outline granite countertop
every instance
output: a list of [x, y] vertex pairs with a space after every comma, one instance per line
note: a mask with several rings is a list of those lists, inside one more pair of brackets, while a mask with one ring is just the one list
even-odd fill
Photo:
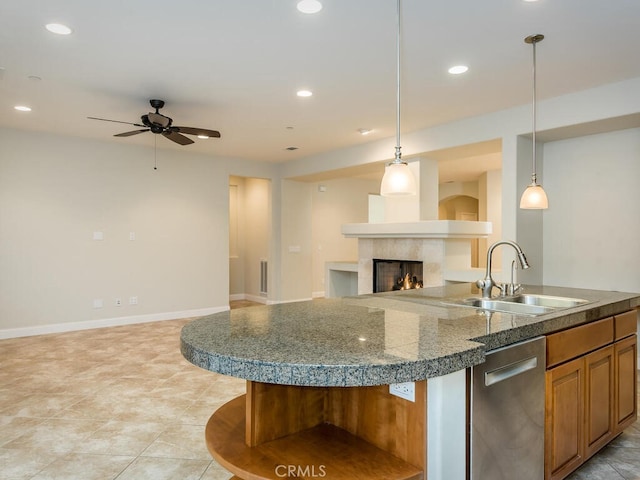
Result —
[[457, 300], [478, 295], [478, 289], [470, 283], [448, 286], [245, 308], [215, 314], [195, 320], [184, 327], [181, 334], [181, 350], [185, 358], [199, 367], [223, 374], [260, 382], [307, 386], [369, 386], [421, 380], [444, 375], [482, 363], [486, 352], [520, 341], [627, 311], [640, 306], [640, 294], [542, 286], [525, 286], [526, 292], [585, 299], [587, 304], [534, 317], [530, 316], [484, 311], [469, 307], [450, 305]]

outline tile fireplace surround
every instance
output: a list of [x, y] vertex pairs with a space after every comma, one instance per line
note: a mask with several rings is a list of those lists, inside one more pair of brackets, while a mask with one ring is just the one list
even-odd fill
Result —
[[445, 285], [445, 270], [450, 269], [466, 270], [471, 268], [471, 238], [485, 238], [492, 233], [492, 224], [488, 222], [479, 222], [444, 220], [440, 221], [433, 220], [407, 223], [376, 223], [344, 224], [341, 231], [346, 238], [358, 238], [358, 294], [368, 294], [373, 292], [373, 259], [413, 260], [423, 262], [423, 281], [425, 287]]

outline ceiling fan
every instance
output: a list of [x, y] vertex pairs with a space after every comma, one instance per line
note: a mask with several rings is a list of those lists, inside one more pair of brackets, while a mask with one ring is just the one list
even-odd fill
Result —
[[150, 106], [156, 110], [141, 116], [142, 123], [135, 123], [92, 117], [86, 117], [89, 119], [128, 124], [139, 127], [144, 127], [143, 129], [130, 131], [114, 135], [117, 137], [126, 137], [150, 131], [155, 134], [160, 134], [172, 141], [181, 145], [187, 145], [195, 142], [182, 134], [196, 135], [202, 137], [211, 137], [220, 138], [220, 132], [213, 130], [199, 128], [179, 126], [173, 126], [171, 118], [159, 113], [159, 109], [163, 108], [165, 104], [164, 100], [150, 99]]

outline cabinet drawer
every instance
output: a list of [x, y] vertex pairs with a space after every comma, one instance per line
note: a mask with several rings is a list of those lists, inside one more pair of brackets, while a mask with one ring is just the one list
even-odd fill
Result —
[[547, 368], [554, 366], [582, 355], [597, 349], [613, 342], [614, 336], [614, 320], [612, 316], [598, 321], [576, 327], [556, 333], [547, 336]]
[[615, 341], [636, 333], [637, 327], [637, 315], [636, 310], [632, 310], [615, 316], [614, 318], [615, 322]]

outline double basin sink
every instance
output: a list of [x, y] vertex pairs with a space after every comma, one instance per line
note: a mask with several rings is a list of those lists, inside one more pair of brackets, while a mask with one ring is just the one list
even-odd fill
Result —
[[494, 298], [486, 298], [476, 297], [468, 298], [453, 302], [457, 305], [473, 307], [484, 310], [534, 316], [541, 315], [557, 311], [582, 305], [589, 303], [588, 300], [566, 297], [532, 294], [516, 294], [518, 295]]

